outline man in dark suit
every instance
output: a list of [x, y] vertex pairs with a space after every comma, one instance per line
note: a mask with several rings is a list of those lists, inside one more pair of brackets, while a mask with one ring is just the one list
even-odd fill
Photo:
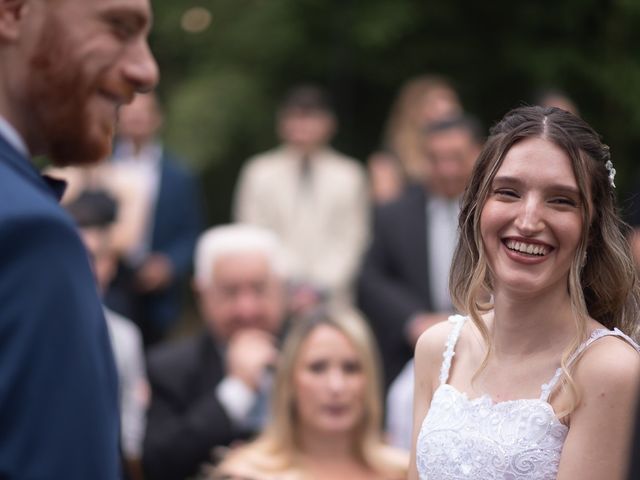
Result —
[[[41, 176], [28, 157], [46, 154], [57, 166], [94, 162], [108, 156], [117, 108], [139, 90], [151, 88], [157, 82], [157, 67], [146, 42], [151, 16], [148, 0], [61, 0], [54, 2], [0, 1], [0, 62], [3, 66], [0, 79], [0, 479], [56, 479], [75, 480], [119, 478], [117, 379], [104, 318], [86, 253], [69, 216], [56, 204], [63, 186]], [[114, 18], [127, 27], [127, 36], [112, 34]]]
[[384, 365], [385, 383], [387, 387], [413, 356], [413, 349], [420, 334], [428, 327], [447, 318], [452, 311], [447, 288], [449, 267], [456, 241], [458, 204], [481, 146], [481, 132], [475, 121], [468, 117], [456, 117], [430, 125], [424, 132], [425, 176], [423, 185], [410, 187], [399, 199], [377, 208], [374, 214], [372, 242], [365, 256], [358, 282], [358, 304], [370, 321], [379, 343]]
[[259, 227], [244, 225], [231, 225], [209, 229], [199, 238], [195, 256], [195, 287], [206, 328], [201, 334], [153, 349], [148, 356], [148, 376], [153, 391], [143, 451], [143, 464], [147, 480], [181, 480], [196, 473], [202, 464], [213, 461], [213, 449], [230, 443], [260, 429], [266, 415], [266, 399], [270, 380], [269, 370], [277, 356], [276, 337], [281, 328], [284, 314], [283, 259], [279, 244], [274, 234]]
[[160, 341], [180, 317], [182, 288], [190, 270], [195, 241], [203, 226], [202, 204], [198, 185], [194, 177], [187, 171], [183, 161], [164, 148], [158, 136], [163, 120], [162, 111], [154, 93], [137, 96], [131, 104], [122, 108], [119, 121], [118, 140], [115, 146], [113, 162], [120, 170], [126, 170], [137, 179], [135, 201], [140, 203], [138, 222], [143, 226], [138, 237], [125, 254], [122, 269], [106, 299], [108, 305], [133, 319], [140, 327], [147, 345]]

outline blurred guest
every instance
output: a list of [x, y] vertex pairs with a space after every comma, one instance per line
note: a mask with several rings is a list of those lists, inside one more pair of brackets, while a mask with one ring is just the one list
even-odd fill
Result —
[[426, 166], [423, 160], [422, 131], [430, 124], [463, 113], [458, 95], [450, 83], [443, 77], [436, 75], [422, 75], [405, 82], [393, 106], [385, 131], [383, 141], [383, 150], [373, 153], [368, 161], [372, 197], [377, 204], [385, 203], [398, 197], [403, 192], [406, 177], [411, 182], [423, 182]]
[[153, 349], [148, 356], [148, 369], [152, 390], [152, 398], [145, 441], [143, 463], [147, 480], [181, 480], [196, 473], [200, 465], [209, 459], [213, 448], [227, 445], [260, 429], [266, 417], [266, 400], [270, 382], [269, 370], [277, 357], [277, 337], [283, 325], [284, 309], [283, 279], [285, 266], [280, 244], [272, 233], [256, 226], [231, 225], [212, 228], [201, 235], [196, 248], [194, 285], [206, 329], [201, 334]]
[[366, 325], [360, 318], [349, 312], [332, 312], [326, 315], [317, 314], [296, 322], [285, 342], [277, 370], [273, 392], [271, 422], [260, 437], [251, 443], [230, 452], [211, 476], [215, 479], [240, 479], [249, 480], [302, 479], [397, 480], [404, 479], [407, 473], [408, 459], [406, 453], [387, 446], [382, 442], [381, 427], [382, 409], [378, 359], [375, 350], [374, 341]]
[[120, 114], [118, 136], [112, 161], [113, 169], [123, 176], [135, 179], [135, 206], [129, 206], [130, 218], [127, 226], [134, 237], [123, 254], [123, 264], [118, 276], [107, 296], [107, 303], [119, 312], [131, 317], [141, 328], [146, 344], [151, 344], [163, 338], [180, 317], [182, 288], [189, 274], [195, 242], [203, 224], [201, 200], [196, 180], [183, 166], [184, 162], [166, 149], [162, 144], [158, 135], [163, 122], [163, 116], [155, 93], [137, 95], [131, 104], [122, 108]]
[[629, 241], [631, 246], [634, 262], [636, 267], [640, 272], [640, 175], [636, 172], [630, 194], [626, 202], [626, 219], [632, 228], [632, 229], [629, 235]]
[[[126, 472], [131, 480], [142, 479], [141, 463], [142, 443], [146, 420], [146, 411], [149, 400], [149, 391], [144, 364], [142, 337], [136, 326], [129, 320], [104, 307], [105, 316], [118, 371], [121, 424], [121, 440]], [[80, 229], [80, 234], [89, 254], [100, 293], [104, 292], [115, 272], [117, 265], [117, 255], [113, 248], [110, 229], [116, 217], [117, 205], [114, 199], [105, 191], [85, 191], [66, 207]]]
[[321, 300], [350, 301], [353, 279], [365, 245], [368, 228], [368, 197], [364, 171], [356, 161], [333, 150], [329, 145], [336, 128], [336, 119], [325, 92], [316, 86], [300, 86], [292, 89], [281, 104], [277, 117], [278, 133], [283, 143], [280, 147], [250, 159], [242, 172], [236, 189], [235, 216], [237, 220], [264, 226], [275, 232], [281, 239], [291, 257], [294, 283], [293, 306], [300, 310], [312, 307]]
[[367, 160], [367, 165], [370, 187], [370, 193], [372, 201], [375, 205], [383, 204], [394, 200], [399, 197], [406, 186], [406, 177], [398, 158], [395, 154], [387, 150], [380, 150], [372, 153]]
[[372, 242], [365, 256], [358, 283], [358, 304], [371, 323], [379, 343], [385, 369], [385, 383], [387, 387], [411, 358], [417, 337], [428, 327], [447, 318], [452, 310], [447, 287], [448, 274], [456, 238], [459, 201], [481, 147], [482, 135], [478, 124], [471, 117], [460, 116], [432, 124], [422, 132], [423, 163], [430, 165], [421, 185], [410, 188], [397, 200], [377, 208], [374, 217]]
[[60, 203], [65, 206], [72, 202], [81, 194], [86, 191], [101, 190], [112, 196], [118, 205], [118, 214], [111, 228], [110, 240], [118, 257], [138, 243], [143, 234], [145, 224], [141, 220], [143, 213], [147, 208], [143, 202], [143, 198], [138, 191], [138, 185], [145, 182], [133, 173], [117, 168], [110, 162], [102, 162], [95, 165], [67, 166], [62, 168], [52, 167], [47, 167], [46, 174], [65, 181], [66, 187]]
[[137, 91], [151, 88], [157, 82], [158, 70], [147, 43], [151, 14], [148, 0], [67, 0], [49, 1], [15, 0], [0, 2], [0, 290], [0, 477], [7, 479], [58, 479], [73, 480], [118, 478], [118, 427], [117, 378], [106, 325], [85, 250], [70, 217], [56, 204], [64, 188], [61, 183], [41, 176], [29, 157], [46, 156], [58, 166], [97, 162], [109, 154], [117, 109]]
[[534, 105], [539, 105], [545, 107], [555, 107], [569, 112], [579, 117], [579, 111], [574, 101], [563, 91], [557, 88], [544, 88], [536, 92], [533, 101]]
[[201, 198], [196, 180], [183, 166], [184, 161], [165, 149], [158, 136], [163, 123], [163, 116], [155, 93], [137, 94], [132, 103], [120, 110], [119, 133], [112, 160], [96, 166], [73, 168], [53, 168], [48, 173], [66, 181], [68, 186], [62, 201], [64, 205], [70, 203], [84, 190], [105, 189], [118, 201], [119, 213], [112, 230], [112, 244], [122, 260], [117, 274], [106, 292], [105, 302], [114, 310], [129, 317], [139, 325], [147, 345], [161, 340], [180, 317], [182, 289], [189, 273], [195, 240], [203, 225]]
[[635, 170], [633, 173], [629, 190], [628, 195], [623, 203], [625, 219], [632, 228], [628, 236], [631, 247], [635, 265], [637, 270], [640, 271], [640, 171]]

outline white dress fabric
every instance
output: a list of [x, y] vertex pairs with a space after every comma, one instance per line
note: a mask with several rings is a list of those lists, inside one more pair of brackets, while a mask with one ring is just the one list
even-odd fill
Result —
[[[556, 480], [562, 448], [569, 428], [560, 422], [548, 400], [550, 394], [562, 374], [560, 367], [549, 382], [541, 386], [540, 398], [504, 401], [495, 403], [487, 394], [470, 400], [466, 394], [447, 384], [454, 348], [467, 317], [456, 315], [449, 318], [454, 325], [446, 344], [440, 374], [440, 384], [434, 393], [429, 410], [422, 424], [417, 441], [416, 461], [420, 479], [441, 480], [486, 480]], [[604, 336], [613, 335], [622, 337], [639, 350], [638, 344], [619, 330], [598, 329], [591, 333], [590, 338], [581, 344], [569, 361], [569, 365], [594, 341]]]

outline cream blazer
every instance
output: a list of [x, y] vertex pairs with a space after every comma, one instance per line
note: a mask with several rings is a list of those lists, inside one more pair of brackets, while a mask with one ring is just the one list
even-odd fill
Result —
[[339, 299], [351, 300], [352, 286], [368, 238], [369, 226], [369, 198], [365, 171], [357, 161], [327, 147], [309, 155], [309, 176], [302, 178], [302, 156], [293, 149], [285, 146], [253, 157], [245, 164], [236, 187], [234, 206], [234, 216], [236, 221], [260, 225], [269, 228], [279, 236], [289, 254], [292, 278], [312, 283], [327, 290]]

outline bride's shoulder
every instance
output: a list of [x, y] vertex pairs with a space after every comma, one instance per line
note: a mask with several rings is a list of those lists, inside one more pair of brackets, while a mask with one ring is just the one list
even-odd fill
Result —
[[572, 365], [574, 378], [579, 387], [587, 399], [594, 399], [594, 403], [598, 403], [602, 400], [607, 401], [625, 395], [636, 395], [639, 386], [640, 374], [640, 355], [636, 346], [630, 338], [619, 334], [598, 335], [599, 331], [593, 331], [591, 340]]
[[600, 329], [593, 332], [591, 337], [593, 340], [589, 342], [575, 363], [576, 375], [582, 377], [587, 380], [592, 379], [597, 384], [606, 377], [613, 381], [617, 378], [623, 381], [627, 378], [640, 377], [640, 355], [637, 344], [630, 338], [618, 331], [617, 334], [600, 334], [604, 330]]
[[429, 361], [440, 358], [450, 342], [455, 340], [451, 337], [457, 337], [461, 334], [467, 318], [460, 315], [452, 315], [445, 321], [439, 322], [430, 327], [420, 336], [416, 345], [416, 349], [415, 353], [417, 362], [422, 358]]

